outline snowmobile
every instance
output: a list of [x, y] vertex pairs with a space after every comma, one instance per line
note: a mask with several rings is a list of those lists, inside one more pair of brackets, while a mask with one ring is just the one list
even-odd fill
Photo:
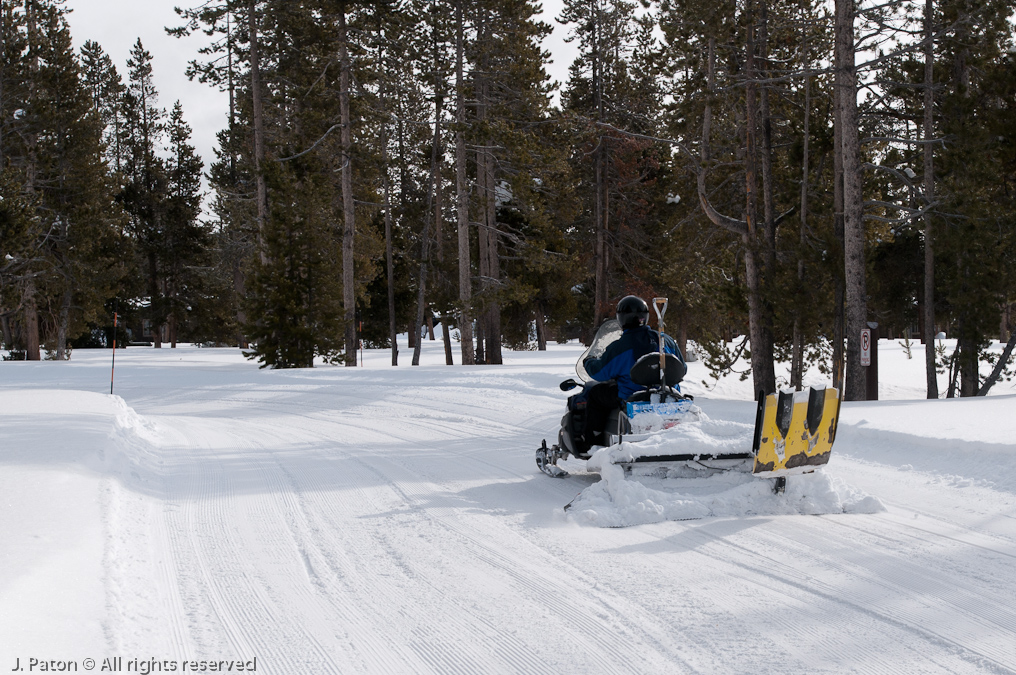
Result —
[[[569, 474], [556, 463], [570, 457], [587, 460], [603, 448], [617, 450], [625, 443], [623, 452], [607, 453], [610, 464], [619, 464], [627, 474], [678, 477], [735, 470], [749, 471], [758, 477], [774, 479], [774, 492], [784, 492], [788, 475], [812, 472], [829, 461], [839, 415], [840, 394], [836, 388], [808, 388], [800, 392], [786, 391], [759, 396], [752, 447], [711, 453], [696, 452], [659, 454], [659, 444], [640, 443], [680, 424], [694, 424], [704, 416], [691, 395], [681, 393], [677, 387], [687, 373], [687, 366], [676, 356], [663, 353], [663, 323], [667, 305], [667, 298], [654, 298], [653, 305], [659, 320], [661, 350], [641, 357], [630, 370], [631, 380], [645, 389], [634, 394], [610, 415], [600, 438], [591, 439], [591, 448], [576, 442], [584, 423], [585, 407], [583, 394], [569, 396], [567, 410], [561, 421], [557, 443], [549, 447], [545, 439], [536, 451], [536, 463], [543, 473], [561, 479]], [[616, 320], [609, 320], [602, 325], [590, 346], [580, 357], [576, 366], [578, 381], [570, 378], [560, 384], [562, 392], [597, 384], [582, 366], [587, 357], [599, 357], [612, 342], [620, 338], [622, 329]]]

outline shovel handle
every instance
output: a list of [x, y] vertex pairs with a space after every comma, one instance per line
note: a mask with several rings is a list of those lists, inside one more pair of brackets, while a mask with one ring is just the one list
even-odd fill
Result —
[[665, 372], [664, 333], [664, 318], [668, 304], [668, 298], [664, 297], [655, 297], [653, 300], [653, 305], [658, 318], [659, 346], [660, 372], [660, 382], [661, 388], [665, 386], [666, 380]]

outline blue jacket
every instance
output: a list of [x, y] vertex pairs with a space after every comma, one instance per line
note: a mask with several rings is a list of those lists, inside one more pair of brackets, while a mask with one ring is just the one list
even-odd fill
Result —
[[[596, 380], [601, 382], [613, 379], [617, 381], [619, 398], [624, 399], [644, 388], [633, 383], [630, 377], [630, 370], [637, 360], [646, 354], [659, 352], [659, 333], [646, 325], [625, 330], [620, 338], [609, 345], [600, 358], [588, 358], [583, 362], [586, 372]], [[664, 352], [676, 355], [683, 363], [683, 357], [675, 341], [664, 333]]]

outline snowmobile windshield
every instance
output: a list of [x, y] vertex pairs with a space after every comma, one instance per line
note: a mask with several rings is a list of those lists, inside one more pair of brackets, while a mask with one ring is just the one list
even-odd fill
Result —
[[616, 319], [610, 319], [602, 324], [591, 344], [581, 355], [576, 365], [576, 375], [584, 382], [588, 382], [594, 379], [586, 371], [583, 364], [586, 359], [591, 357], [598, 358], [603, 354], [609, 345], [617, 340], [621, 338], [623, 332], [620, 325]]

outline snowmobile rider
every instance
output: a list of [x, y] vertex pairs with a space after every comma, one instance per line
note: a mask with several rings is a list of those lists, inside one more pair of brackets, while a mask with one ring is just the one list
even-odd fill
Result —
[[[659, 352], [659, 333], [648, 326], [649, 306], [642, 298], [629, 294], [617, 304], [616, 318], [623, 332], [621, 337], [609, 345], [599, 358], [589, 357], [582, 362], [586, 372], [598, 383], [585, 390], [587, 404], [581, 442], [591, 446], [603, 431], [610, 412], [623, 406], [628, 397], [645, 388], [631, 381], [630, 370], [638, 359], [647, 354]], [[675, 341], [670, 336], [663, 334], [664, 353], [675, 354], [683, 363], [683, 356]]]

